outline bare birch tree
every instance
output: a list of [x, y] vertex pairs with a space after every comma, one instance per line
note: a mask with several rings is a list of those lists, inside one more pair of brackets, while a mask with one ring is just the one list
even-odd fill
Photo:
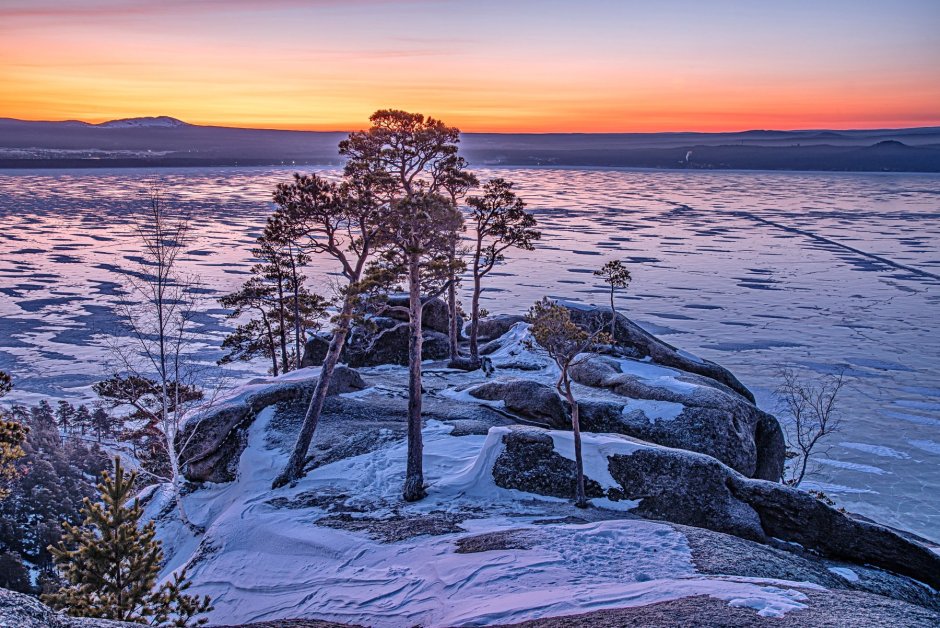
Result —
[[197, 312], [196, 279], [183, 274], [179, 264], [180, 257], [190, 242], [190, 225], [185, 216], [169, 208], [160, 189], [155, 187], [150, 189], [145, 210], [136, 223], [135, 234], [141, 248], [139, 270], [125, 272], [128, 288], [118, 305], [132, 339], [130, 347], [113, 340], [112, 345], [122, 371], [95, 386], [95, 391], [113, 406], [128, 406], [152, 424], [161, 438], [167, 457], [167, 474], [153, 474], [155, 478], [169, 484], [182, 520], [192, 527], [181, 501], [182, 467], [186, 461], [187, 442], [179, 442], [178, 436], [186, 420], [211, 403], [200, 387], [202, 370], [192, 354], [196, 339], [193, 333], [193, 322]]
[[783, 368], [780, 373], [781, 382], [775, 392], [778, 403], [782, 411], [792, 422], [790, 430], [784, 430], [793, 461], [789, 478], [785, 483], [798, 487], [805, 478], [810, 460], [826, 438], [839, 429], [841, 421], [838, 405], [839, 395], [845, 384], [844, 372], [825, 374], [814, 380], [802, 378], [791, 368]]

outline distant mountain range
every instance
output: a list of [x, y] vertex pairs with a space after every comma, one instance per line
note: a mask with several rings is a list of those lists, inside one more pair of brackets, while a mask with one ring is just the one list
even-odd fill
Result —
[[[474, 166], [515, 166], [622, 167], [680, 169], [746, 169], [854, 171], [940, 172], [940, 126], [907, 129], [774, 131], [763, 130], [723, 133], [498, 134], [492, 133], [463, 133], [461, 151]], [[0, 118], [0, 168], [214, 166], [247, 165], [341, 165], [336, 146], [346, 133], [232, 128], [194, 125], [166, 116], [122, 119], [96, 124], [77, 121], [41, 122]]]

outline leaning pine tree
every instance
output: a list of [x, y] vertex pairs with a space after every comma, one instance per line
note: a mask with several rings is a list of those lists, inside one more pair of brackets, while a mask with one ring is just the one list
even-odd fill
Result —
[[64, 523], [64, 539], [57, 547], [49, 546], [60, 573], [68, 584], [59, 591], [43, 595], [43, 601], [73, 616], [110, 619], [142, 624], [184, 627], [206, 624], [207, 618], [194, 619], [198, 615], [212, 611], [209, 596], [201, 598], [184, 593], [190, 585], [184, 569], [174, 575], [173, 579], [158, 587], [156, 583], [163, 558], [160, 542], [155, 539], [156, 530], [153, 521], [138, 527], [143, 510], [136, 498], [130, 508], [126, 504], [131, 499], [136, 473], [125, 474], [117, 457], [113, 476], [105, 471], [99, 488], [102, 502], [96, 504], [85, 498], [82, 525], [74, 526]]

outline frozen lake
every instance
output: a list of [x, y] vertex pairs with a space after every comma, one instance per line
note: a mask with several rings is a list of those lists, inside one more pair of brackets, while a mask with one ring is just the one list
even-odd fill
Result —
[[[483, 177], [502, 176], [517, 182], [520, 193], [538, 215], [544, 237], [534, 253], [515, 254], [491, 276], [483, 305], [492, 312], [521, 312], [544, 294], [605, 303], [605, 291], [590, 273], [607, 259], [617, 257], [628, 262], [635, 279], [620, 306], [627, 314], [670, 343], [726, 365], [757, 394], [761, 406], [773, 412], [772, 392], [780, 366], [790, 365], [806, 373], [845, 370], [849, 383], [843, 399], [843, 430], [830, 439], [829, 457], [811, 479], [845, 507], [940, 540], [940, 207], [940, 175], [533, 169], [478, 170]], [[137, 255], [130, 225], [146, 180], [161, 180], [170, 199], [192, 211], [197, 238], [184, 260], [189, 270], [200, 275], [207, 290], [207, 314], [199, 322], [206, 341], [204, 358], [212, 363], [225, 328], [212, 294], [230, 291], [244, 280], [251, 262], [248, 250], [263, 226], [273, 185], [290, 177], [291, 169], [228, 168], [176, 170], [0, 171], [0, 369], [11, 372], [18, 387], [13, 399], [30, 403], [44, 397], [75, 398], [90, 397], [89, 385], [111, 370], [108, 336], [121, 333], [111, 310], [121, 283], [120, 269], [130, 267]], [[310, 284], [326, 292], [327, 269], [315, 261]], [[263, 372], [265, 362], [240, 367], [246, 375]]]

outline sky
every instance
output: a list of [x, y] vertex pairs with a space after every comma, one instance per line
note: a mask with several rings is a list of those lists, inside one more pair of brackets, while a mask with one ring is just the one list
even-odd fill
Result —
[[940, 0], [436, 0], [0, 0], [0, 117], [52, 120], [77, 119], [92, 122], [135, 116], [170, 115], [195, 124], [289, 129], [348, 130], [363, 128], [374, 109], [392, 108], [423, 112], [469, 132], [591, 132], [716, 131], [753, 129], [880, 128], [940, 125]]

